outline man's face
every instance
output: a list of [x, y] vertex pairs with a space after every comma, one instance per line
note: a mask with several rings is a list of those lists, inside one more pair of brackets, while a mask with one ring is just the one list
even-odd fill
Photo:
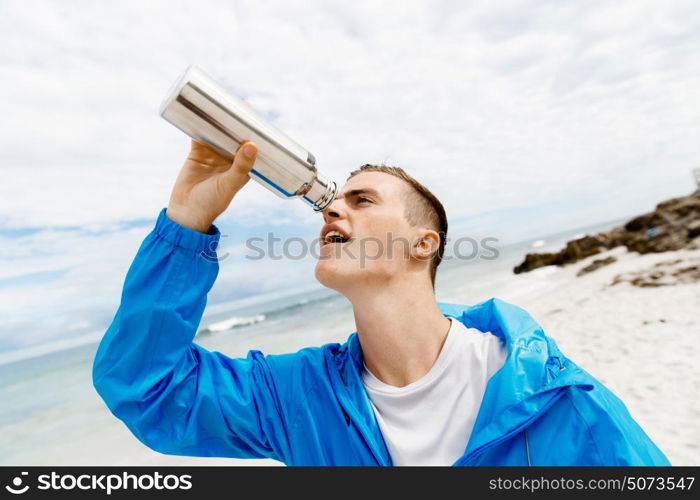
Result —
[[316, 278], [324, 285], [342, 293], [364, 287], [385, 283], [406, 271], [409, 265], [411, 246], [421, 228], [411, 227], [405, 216], [406, 190], [411, 188], [404, 181], [392, 175], [381, 172], [364, 172], [351, 177], [334, 200], [323, 212], [324, 222], [320, 236], [320, 256], [315, 269]]

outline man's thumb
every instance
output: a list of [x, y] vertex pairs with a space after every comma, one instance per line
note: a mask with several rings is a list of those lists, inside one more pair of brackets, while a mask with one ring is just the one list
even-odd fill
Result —
[[248, 173], [252, 170], [258, 153], [258, 146], [254, 143], [249, 141], [244, 143], [238, 148], [231, 166], [225, 174], [231, 184], [236, 190], [241, 188], [249, 179]]
[[238, 171], [239, 173], [247, 175], [252, 169], [258, 154], [258, 146], [254, 143], [249, 141], [243, 143], [239, 148], [235, 156], [233, 164], [234, 169]]

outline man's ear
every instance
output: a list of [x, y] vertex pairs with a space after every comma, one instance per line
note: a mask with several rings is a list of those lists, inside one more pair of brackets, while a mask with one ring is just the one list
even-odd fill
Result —
[[440, 241], [439, 235], [436, 231], [424, 227], [414, 240], [411, 250], [412, 256], [418, 260], [426, 261], [431, 260], [433, 256], [438, 250]]

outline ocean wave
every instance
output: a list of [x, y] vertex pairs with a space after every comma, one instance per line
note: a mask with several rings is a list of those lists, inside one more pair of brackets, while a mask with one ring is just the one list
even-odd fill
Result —
[[308, 298], [305, 298], [293, 303], [278, 307], [274, 308], [264, 312], [267, 317], [273, 317], [285, 314], [290, 312], [296, 310], [314, 303], [323, 302], [334, 296], [324, 296], [324, 297], [312, 299]]
[[224, 331], [261, 322], [265, 320], [265, 314], [258, 314], [258, 315], [246, 317], [232, 317], [225, 320], [207, 325], [204, 331], [213, 332], [217, 332]]
[[259, 312], [252, 315], [234, 315], [224, 320], [209, 324], [197, 333], [202, 334], [225, 331], [237, 328], [248, 326], [281, 316], [292, 314], [301, 309], [318, 303], [327, 302], [340, 296], [333, 294], [326, 294], [319, 297], [305, 297], [287, 304], [275, 306], [271, 305]]

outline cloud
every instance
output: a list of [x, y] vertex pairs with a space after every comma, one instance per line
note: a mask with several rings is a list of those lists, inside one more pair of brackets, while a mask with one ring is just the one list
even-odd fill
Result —
[[[648, 210], [660, 199], [692, 190], [690, 168], [698, 166], [700, 110], [700, 12], [693, 1], [655, 2], [566, 2], [529, 0], [469, 3], [436, 0], [432, 2], [303, 2], [207, 1], [90, 3], [36, 1], [0, 3], [0, 66], [3, 76], [0, 130], [0, 230], [5, 236], [3, 253], [31, 252], [2, 264], [0, 277], [30, 280], [0, 290], [11, 325], [2, 331], [28, 324], [37, 304], [74, 326], [83, 314], [103, 320], [117, 296], [125, 268], [158, 211], [167, 204], [169, 192], [189, 146], [188, 138], [157, 116], [158, 105], [174, 80], [187, 65], [195, 62], [317, 156], [320, 171], [342, 184], [349, 171], [364, 163], [386, 163], [404, 167], [442, 199], [452, 220], [490, 213], [480, 224], [512, 239], [523, 233], [522, 224], [559, 231], [572, 221], [585, 223]], [[321, 219], [300, 202], [279, 200], [253, 181], [238, 196], [219, 222], [239, 234], [268, 225], [297, 224], [300, 231], [316, 232]], [[240, 294], [286, 286], [283, 275], [308, 276], [302, 264], [288, 273], [250, 265], [229, 270], [246, 275]], [[55, 277], [41, 288], [30, 277], [35, 272]], [[47, 318], [39, 337], [57, 335]], [[88, 295], [92, 314], [76, 307]], [[125, 227], [124, 221], [142, 221], [142, 227]], [[558, 207], [549, 214], [536, 206]], [[87, 234], [105, 230], [98, 239]]]

